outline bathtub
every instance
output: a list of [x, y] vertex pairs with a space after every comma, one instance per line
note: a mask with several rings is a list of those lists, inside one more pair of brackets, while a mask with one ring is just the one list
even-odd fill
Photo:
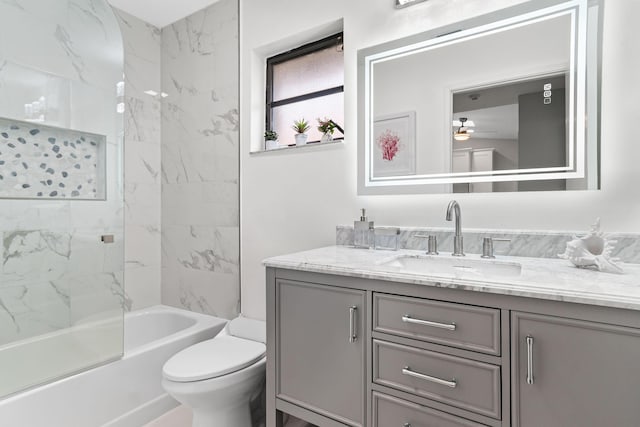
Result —
[[161, 385], [161, 369], [166, 360], [182, 349], [200, 341], [215, 337], [224, 327], [227, 320], [164, 306], [157, 306], [125, 314], [124, 355], [121, 359], [86, 371], [15, 395], [0, 401], [0, 426], [20, 427], [140, 427], [178, 405], [176, 401], [165, 393]]

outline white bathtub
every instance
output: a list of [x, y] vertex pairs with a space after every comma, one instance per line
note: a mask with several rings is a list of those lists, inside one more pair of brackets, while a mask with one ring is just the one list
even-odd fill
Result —
[[161, 385], [161, 369], [166, 360], [180, 350], [200, 341], [214, 337], [224, 328], [227, 320], [164, 306], [156, 306], [151, 308], [125, 314], [124, 355], [122, 359], [13, 396], [0, 401], [0, 425], [15, 427], [139, 427], [179, 404], [165, 393]]

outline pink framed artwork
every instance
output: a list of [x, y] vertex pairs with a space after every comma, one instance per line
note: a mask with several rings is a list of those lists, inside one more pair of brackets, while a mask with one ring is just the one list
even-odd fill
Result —
[[382, 177], [412, 175], [416, 173], [416, 162], [415, 111], [392, 114], [376, 117], [373, 124], [372, 173], [372, 178]]

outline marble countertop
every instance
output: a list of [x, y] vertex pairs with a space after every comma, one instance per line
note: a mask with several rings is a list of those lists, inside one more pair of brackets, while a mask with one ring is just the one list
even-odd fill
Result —
[[[263, 264], [268, 267], [282, 268], [295, 270], [398, 282], [429, 286], [544, 299], [640, 310], [640, 264], [623, 264], [625, 274], [614, 274], [576, 268], [565, 260], [557, 259], [499, 256], [494, 260], [483, 260], [476, 254], [467, 254], [464, 261], [515, 265], [520, 264], [521, 272], [502, 275], [483, 274], [472, 268], [453, 269], [450, 273], [439, 272], [419, 273], [395, 266], [394, 260], [400, 257], [427, 257], [423, 251], [409, 250], [390, 251], [358, 249], [347, 246], [331, 246], [266, 259]], [[441, 253], [437, 258], [451, 258], [450, 253]]]

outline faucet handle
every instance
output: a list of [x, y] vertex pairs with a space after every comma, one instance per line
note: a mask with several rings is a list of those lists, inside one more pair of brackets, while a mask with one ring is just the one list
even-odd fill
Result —
[[495, 258], [493, 244], [495, 242], [508, 242], [512, 239], [499, 238], [485, 237], [483, 239], [483, 250], [481, 258], [487, 258], [491, 259]]
[[434, 235], [429, 235], [428, 238], [428, 247], [427, 254], [430, 255], [437, 255], [439, 254], [438, 250], [437, 237]]
[[427, 248], [427, 255], [437, 255], [439, 254], [437, 246], [437, 239], [436, 235], [433, 235], [421, 233], [412, 234], [414, 238], [423, 238], [428, 239]]

